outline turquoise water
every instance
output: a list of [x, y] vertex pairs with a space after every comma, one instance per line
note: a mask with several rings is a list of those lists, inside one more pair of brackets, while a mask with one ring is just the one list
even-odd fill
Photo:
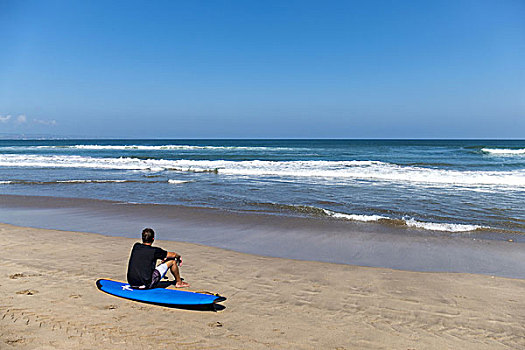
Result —
[[156, 203], [211, 207], [239, 211], [252, 211], [294, 216], [317, 216], [332, 220], [363, 221], [420, 228], [424, 230], [446, 232], [473, 232], [486, 230], [525, 233], [525, 141], [449, 140], [444, 141], [396, 140], [37, 140], [1, 140], [0, 145], [0, 194], [32, 195], [103, 199], [135, 203]]

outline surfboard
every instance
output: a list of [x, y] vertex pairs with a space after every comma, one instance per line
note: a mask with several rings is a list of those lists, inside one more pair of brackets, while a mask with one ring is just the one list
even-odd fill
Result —
[[188, 306], [209, 305], [226, 299], [218, 295], [199, 292], [160, 288], [146, 289], [132, 289], [128, 283], [104, 279], [100, 279], [96, 281], [97, 288], [104, 292], [115, 296], [137, 301], [164, 305], [169, 306]]

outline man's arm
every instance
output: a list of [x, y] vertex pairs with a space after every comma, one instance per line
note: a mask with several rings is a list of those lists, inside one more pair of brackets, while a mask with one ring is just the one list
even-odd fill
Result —
[[176, 260], [178, 266], [181, 266], [182, 264], [182, 262], [181, 255], [178, 254], [174, 252], [167, 252], [166, 258], [162, 261], [163, 263], [169, 260]]
[[166, 258], [163, 260], [179, 259], [180, 259], [181, 256], [175, 252], [167, 252]]

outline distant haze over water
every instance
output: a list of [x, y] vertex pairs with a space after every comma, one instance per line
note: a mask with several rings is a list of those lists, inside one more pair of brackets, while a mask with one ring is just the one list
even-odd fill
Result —
[[445, 233], [486, 231], [525, 233], [525, 141], [513, 140], [227, 140], [0, 140], [0, 194], [11, 194], [103, 199], [136, 203], [156, 203], [212, 207], [228, 210], [261, 212], [279, 215], [324, 217], [328, 220], [346, 220], [398, 225]]

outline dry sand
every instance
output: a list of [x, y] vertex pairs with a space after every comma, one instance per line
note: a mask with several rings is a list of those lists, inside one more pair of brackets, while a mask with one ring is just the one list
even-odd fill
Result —
[[225, 308], [216, 312], [174, 309], [130, 301], [110, 296], [97, 290], [95, 282], [98, 278], [125, 279], [127, 260], [132, 244], [137, 240], [82, 233], [37, 229], [0, 225], [0, 349], [260, 349], [525, 349], [525, 280], [466, 274], [413, 272], [254, 256], [200, 245], [158, 240], [156, 245], [181, 253], [185, 262], [182, 273], [193, 289], [215, 291], [228, 298], [223, 304]]

